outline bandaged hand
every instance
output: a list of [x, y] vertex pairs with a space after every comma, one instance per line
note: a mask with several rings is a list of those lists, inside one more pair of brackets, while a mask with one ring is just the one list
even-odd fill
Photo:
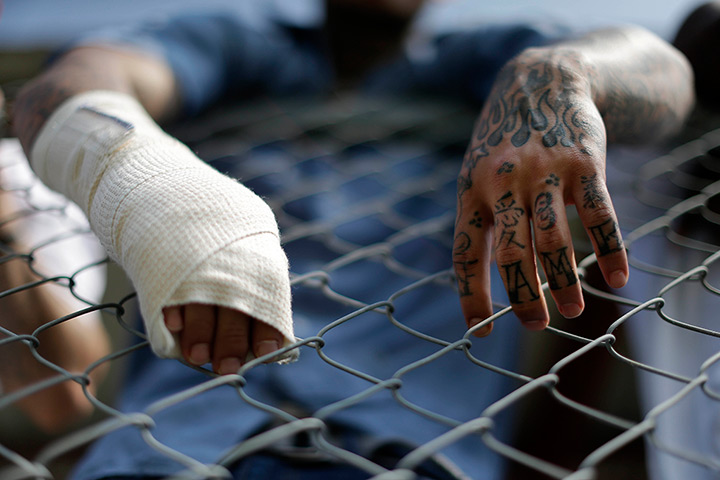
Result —
[[[124, 268], [138, 293], [140, 307], [151, 348], [160, 357], [183, 358], [196, 365], [211, 362], [218, 373], [232, 373], [249, 358], [269, 353], [295, 341], [292, 327], [287, 259], [280, 245], [277, 224], [268, 205], [247, 188], [203, 163], [188, 148], [162, 131], [134, 98], [117, 92], [94, 91], [75, 96], [63, 103], [47, 121], [32, 149], [31, 164], [38, 176], [49, 186], [76, 202], [87, 215], [91, 226], [110, 256]], [[292, 359], [292, 351], [281, 359]]]

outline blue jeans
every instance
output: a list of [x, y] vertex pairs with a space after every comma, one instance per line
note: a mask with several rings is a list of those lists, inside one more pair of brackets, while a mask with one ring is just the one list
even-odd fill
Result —
[[[348, 465], [332, 464], [312, 464], [304, 465], [292, 464], [277, 457], [265, 455], [257, 455], [240, 462], [232, 471], [235, 480], [269, 480], [273, 479], [296, 480], [326, 479], [331, 480], [335, 479], [350, 480], [362, 480], [371, 477], [368, 473]], [[102, 480], [159, 480], [164, 477], [126, 477], [111, 477]]]
[[[232, 470], [234, 480], [271, 480], [275, 479], [290, 480], [363, 480], [372, 477], [368, 473], [350, 465], [326, 463], [302, 463], [294, 462], [271, 455], [258, 454], [241, 461]], [[110, 477], [101, 480], [161, 480], [162, 477]], [[431, 480], [430, 477], [419, 476], [417, 480]]]

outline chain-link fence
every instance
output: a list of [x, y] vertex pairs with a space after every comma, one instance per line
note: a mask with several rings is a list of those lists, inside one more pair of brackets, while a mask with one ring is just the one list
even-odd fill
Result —
[[[224, 478], [235, 463], [258, 453], [352, 465], [376, 478], [410, 479], [420, 475], [439, 478], [486, 478], [485, 473], [453, 459], [457, 450], [496, 467], [507, 459], [509, 478], [644, 478], [644, 441], [660, 466], [667, 456], [720, 476], [720, 463], [700, 426], [695, 439], [673, 433], [700, 408], [716, 409], [719, 395], [711, 376], [720, 354], [716, 316], [720, 284], [716, 281], [720, 217], [720, 132], [711, 132], [648, 162], [648, 151], [613, 151], [608, 169], [610, 187], [632, 261], [630, 286], [612, 292], [604, 287], [591, 254], [580, 263], [587, 308], [583, 317], [569, 321], [556, 317], [545, 332], [526, 333], [498, 295], [493, 335], [479, 340], [466, 331], [457, 300], [451, 257], [456, 177], [475, 114], [460, 106], [419, 101], [373, 101], [348, 97], [309, 107], [307, 102], [267, 102], [245, 109], [226, 108], [176, 128], [175, 133], [220, 170], [231, 173], [268, 200], [278, 217], [291, 265], [300, 361], [283, 367], [248, 363], [236, 375], [217, 377], [204, 369], [180, 366], [200, 378], [196, 385], [163, 393], [139, 408], [121, 412], [114, 404], [119, 377], [138, 375], [129, 358], [150, 350], [135, 320], [135, 300], [129, 288], [112, 284], [110, 292], [100, 301], [106, 263], [73, 206], [45, 192], [23, 168], [18, 144], [6, 143], [1, 151], [0, 236], [0, 357], [3, 386], [0, 413], [12, 418], [22, 402], [45, 401], [57, 385], [75, 385], [95, 414], [76, 431], [31, 439], [21, 433], [28, 426], [3, 427], [0, 479], [63, 478], [66, 467], [92, 442], [125, 429], [139, 433], [143, 447], [174, 462], [182, 478]], [[263, 425], [204, 463], [178, 447], [158, 429], [164, 414], [220, 389], [233, 392], [237, 408], [261, 412]], [[60, 341], [72, 334], [72, 327], [99, 321], [113, 333], [113, 352], [78, 370], [68, 370]], [[379, 450], [350, 446], [346, 431], [372, 433], [394, 439], [393, 463], [384, 462]], [[94, 373], [110, 367], [110, 392], [93, 393]], [[60, 317], [42, 302], [47, 293], [65, 304]], [[579, 259], [589, 254], [589, 244], [580, 230], [575, 236]], [[65, 326], [69, 333], [53, 334]]]

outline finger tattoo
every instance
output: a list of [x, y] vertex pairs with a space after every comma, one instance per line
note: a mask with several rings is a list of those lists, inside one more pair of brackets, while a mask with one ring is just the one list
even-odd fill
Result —
[[472, 244], [471, 238], [468, 233], [461, 231], [455, 235], [453, 250], [453, 255], [460, 258], [453, 261], [455, 268], [457, 285], [460, 297], [473, 295], [470, 286], [470, 279], [476, 275], [469, 272], [469, 268], [478, 263], [477, 259], [466, 260], [462, 258], [465, 253], [469, 251]]
[[608, 219], [608, 220], [598, 225], [589, 227], [592, 236], [596, 243], [599, 257], [623, 250], [624, 247], [620, 235], [618, 224], [612, 219]]
[[473, 218], [469, 221], [469, 225], [473, 226], [478, 229], [482, 228], [482, 219], [479, 215], [479, 211], [475, 211], [473, 215]]
[[508, 295], [509, 299], [512, 304], [520, 304], [526, 301], [533, 301], [539, 298], [538, 294], [527, 279], [521, 268], [521, 260], [513, 263], [501, 265], [505, 277]]
[[523, 249], [525, 248], [525, 245], [516, 240], [515, 239], [516, 232], [513, 230], [507, 230], [503, 229], [498, 239], [497, 246], [500, 246], [504, 240], [506, 246], [513, 244]]
[[550, 175], [545, 181], [546, 184], [555, 186], [559, 186], [559, 177], [553, 173], [550, 174]]
[[470, 249], [471, 245], [471, 239], [469, 235], [465, 232], [458, 232], [455, 237], [453, 249], [453, 255], [461, 255], [465, 253]]
[[597, 173], [589, 176], [581, 176], [581, 182], [583, 185], [584, 194], [583, 195], [583, 208], [590, 209], [594, 209], [604, 204], [604, 198], [597, 180]]
[[473, 260], [468, 260], [454, 261], [457, 282], [459, 294], [461, 297], [466, 296], [471, 296], [472, 292], [470, 288], [470, 279], [476, 275], [468, 272], [469, 268], [478, 263], [477, 259]]
[[513, 194], [510, 190], [496, 202], [495, 209], [496, 216], [501, 224], [506, 228], [514, 227], [518, 225], [520, 219], [525, 213], [523, 208], [516, 206], [516, 201], [512, 198]]
[[564, 246], [554, 252], [540, 252], [544, 268], [548, 281], [549, 286], [551, 290], [556, 290], [576, 284], [578, 280], [574, 272], [567, 253], [568, 246]]
[[555, 226], [556, 222], [556, 214], [552, 206], [553, 200], [553, 196], [551, 192], [543, 192], [536, 197], [535, 204], [536, 219], [538, 226], [541, 230], [548, 230]]
[[499, 246], [505, 241], [506, 246], [513, 244], [521, 248], [525, 248], [525, 245], [513, 239], [516, 233], [515, 228], [525, 213], [523, 208], [516, 206], [516, 201], [512, 198], [513, 194], [510, 190], [495, 203], [495, 209], [496, 227], [501, 229], [497, 244]]
[[457, 191], [458, 199], [462, 198], [463, 194], [471, 188], [473, 184], [472, 180], [469, 174], [462, 174], [462, 173], [458, 176], [457, 183]]
[[510, 173], [513, 171], [515, 165], [512, 163], [505, 161], [500, 167], [497, 171], [497, 174]]

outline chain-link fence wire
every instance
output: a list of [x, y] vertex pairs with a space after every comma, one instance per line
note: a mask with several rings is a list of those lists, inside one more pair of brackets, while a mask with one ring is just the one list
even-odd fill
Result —
[[[3, 215], [0, 219], [0, 265], [7, 280], [12, 264], [27, 270], [18, 283], [1, 283], [0, 357], [4, 390], [0, 399], [0, 413], [13, 411], [13, 405], [59, 384], [78, 383], [96, 414], [80, 428], [48, 439], [32, 451], [22, 447], [11, 432], [0, 445], [2, 479], [55, 478], [61, 460], [107, 434], [123, 428], [137, 429], [146, 445], [177, 462], [180, 478], [228, 478], [228, 468], [240, 459], [302, 437], [306, 447], [337, 462], [352, 465], [379, 479], [413, 479], [423, 464], [454, 443], [473, 436], [493, 455], [505, 458], [523, 478], [600, 479], [625, 451], [641, 456], [643, 440], [661, 452], [718, 473], [720, 458], [657, 434], [663, 418], [695, 394], [717, 402], [720, 394], [707, 379], [720, 358], [714, 309], [720, 286], [714, 279], [720, 218], [720, 131], [710, 132], [646, 163], [648, 152], [619, 151], [608, 168], [612, 194], [626, 235], [632, 266], [630, 287], [612, 292], [603, 287], [583, 232], [576, 232], [576, 249], [588, 255], [579, 263], [588, 309], [580, 320], [555, 319], [546, 331], [530, 335], [518, 325], [502, 297], [491, 320], [513, 330], [519, 341], [506, 347], [524, 362], [492, 364], [484, 354], [496, 337], [477, 339], [464, 330], [458, 313], [435, 320], [460, 326], [440, 335], [428, 333], [427, 324], [414, 324], [412, 304], [417, 298], [445, 297], [437, 293], [456, 289], [450, 254], [455, 210], [455, 180], [475, 114], [464, 107], [416, 100], [375, 101], [345, 97], [328, 102], [266, 102], [241, 109], [226, 108], [177, 127], [174, 132], [222, 171], [239, 171], [242, 181], [266, 198], [276, 212], [291, 261], [295, 251], [314, 253], [291, 265], [294, 302], [317, 298], [330, 322], [288, 348], [300, 348], [301, 362], [315, 356], [329, 368], [363, 380], [364, 389], [340, 394], [321, 408], [306, 412], [251, 396], [248, 372], [264, 367], [259, 359], [246, 364], [236, 375], [217, 377], [203, 368], [207, 381], [156, 401], [142, 411], [122, 412], [89, 388], [93, 371], [121, 363], [136, 350], [149, 348], [133, 320], [136, 301], [130, 290], [101, 303], [97, 291], [83, 291], [83, 277], [104, 270], [106, 261], [97, 252], [75, 259], [70, 270], [46, 269], [54, 257], [77, 256], [77, 245], [61, 245], [88, 235], [87, 228], [62, 198], [34, 203], [34, 178], [7, 181], [20, 156], [6, 154], [0, 168]], [[153, 434], [158, 415], [211, 389], [235, 389], [243, 404], [268, 412], [275, 422], [265, 430], [218, 454], [216, 462], [208, 465], [174, 449]], [[445, 432], [408, 450], [392, 468], [335, 443], [329, 423], [338, 413], [355, 411], [381, 394], [388, 394], [412, 417], [440, 425]], [[431, 408], [416, 400], [413, 378], [434, 362], [465, 362], [485, 375], [507, 377], [512, 389], [500, 392], [472, 418], [456, 418], [452, 408]], [[382, 376], [345, 362], [332, 343], [353, 322], [400, 330], [407, 342], [422, 343], [427, 354], [394, 368], [393, 374]], [[42, 347], [51, 330], [101, 312], [104, 325], [141, 342], [114, 341], [113, 353], [76, 372], [64, 369]], [[39, 314], [19, 325], [8, 302], [51, 283], [76, 299], [76, 310], [59, 318], [41, 318]], [[665, 378], [674, 386], [655, 403], [635, 409], [634, 381], [644, 376]], [[18, 235], [22, 223], [41, 216], [60, 221], [45, 233]], [[366, 343], [368, 355], [383, 355], [393, 364], [392, 346], [385, 345], [381, 334], [355, 340]], [[373, 275], [358, 279], [358, 289], [340, 289], [335, 279], [361, 265]], [[651, 342], [660, 353], [656, 356], [635, 337], [651, 336], [654, 324], [662, 324], [670, 333]], [[643, 478], [642, 458], [639, 467], [619, 466], [607, 478]], [[18, 378], [34, 361], [46, 367], [45, 377], [24, 382]], [[371, 298], [365, 286], [385, 282], [393, 288], [384, 298]], [[515, 436], [495, 432], [510, 417], [515, 418]], [[683, 368], [672, 363], [685, 347], [694, 353]], [[33, 313], [36, 306], [29, 295], [22, 308]], [[686, 305], [691, 298], [694, 306], [678, 312], [672, 302]], [[440, 311], [458, 312], [457, 305], [440, 305]], [[458, 400], [435, 393], [450, 406]], [[482, 478], [482, 472], [465, 472], [471, 478]], [[700, 344], [709, 353], [697, 356]], [[318, 217], [306, 213], [323, 210]]]

